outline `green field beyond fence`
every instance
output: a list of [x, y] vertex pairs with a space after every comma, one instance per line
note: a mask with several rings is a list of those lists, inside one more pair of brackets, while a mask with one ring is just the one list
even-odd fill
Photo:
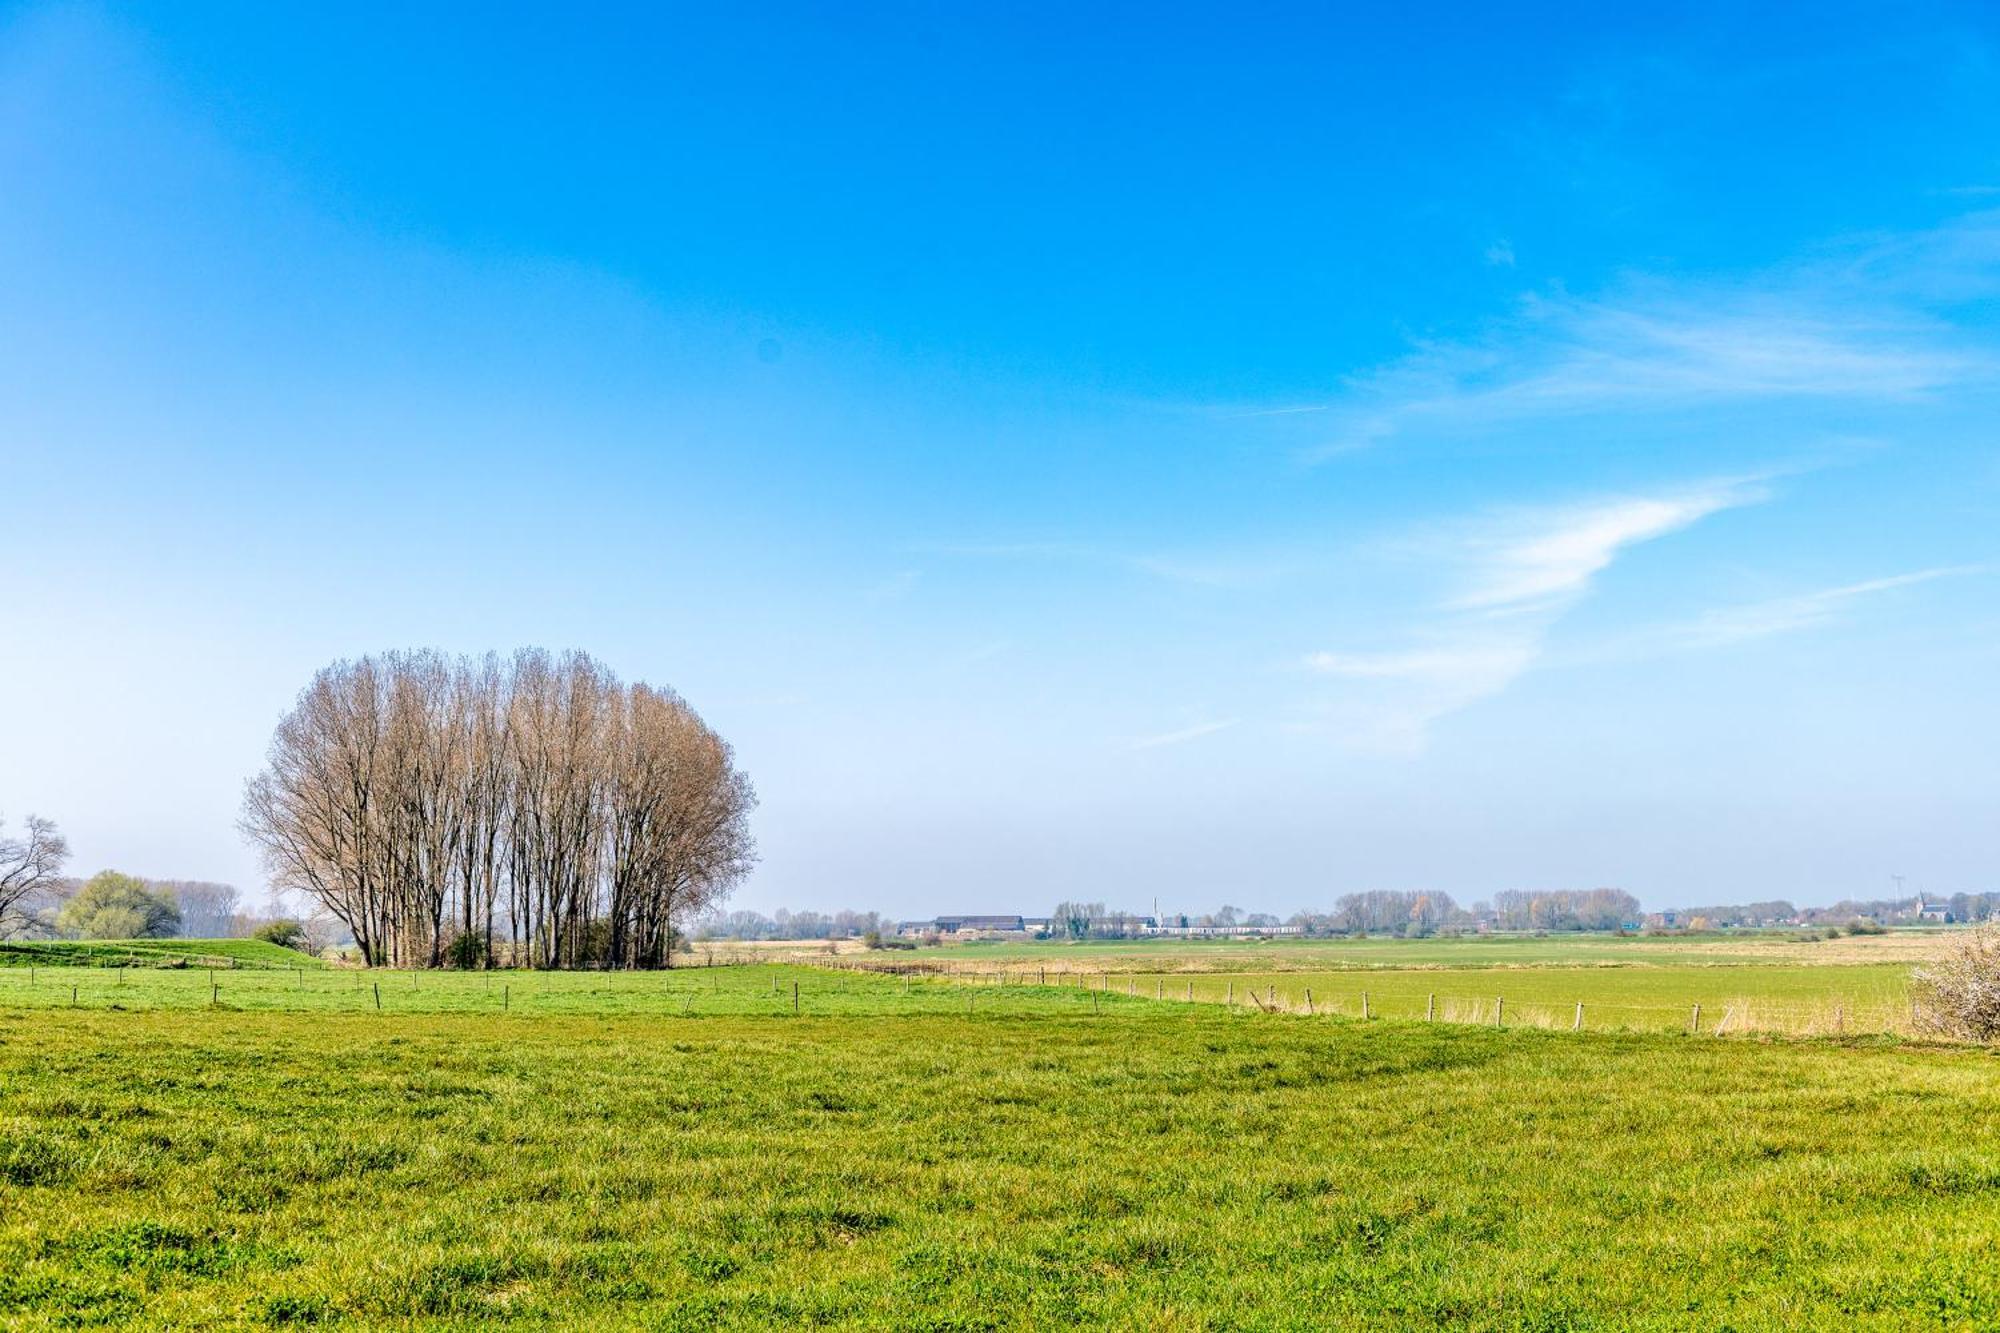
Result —
[[1913, 1031], [1907, 965], [1845, 966], [1726, 965], [1568, 968], [1563, 967], [1230, 973], [1198, 972], [1048, 972], [1038, 969], [957, 970], [943, 975], [956, 982], [990, 989], [1045, 984], [1099, 990], [1113, 997], [1228, 1005], [1245, 1012], [1593, 1030], [1755, 1032], [1796, 1035]]
[[897, 972], [910, 965], [869, 961], [691, 967], [662, 972], [404, 971], [327, 968], [280, 949], [278, 958], [204, 967], [192, 952], [172, 968], [139, 959], [124, 967], [107, 951], [90, 966], [0, 967], [0, 1006], [448, 1013], [713, 1015], [999, 1013], [1108, 1015], [1146, 1006], [1224, 1005], [1245, 1017], [1397, 1020], [1564, 1029], [1827, 1035], [1911, 1031], [1907, 966], [1686, 965], [1238, 973], [1066, 971], [1032, 965]]

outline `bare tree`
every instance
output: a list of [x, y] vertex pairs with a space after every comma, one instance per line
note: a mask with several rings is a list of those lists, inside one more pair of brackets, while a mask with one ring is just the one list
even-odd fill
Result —
[[20, 924], [22, 904], [33, 896], [53, 887], [69, 854], [67, 844], [53, 822], [31, 815], [25, 821], [25, 837], [13, 838], [4, 836], [4, 823], [0, 823], [0, 936], [9, 933]]
[[399, 653], [336, 664], [318, 675], [276, 730], [267, 767], [246, 789], [242, 828], [262, 850], [275, 889], [305, 893], [349, 929], [367, 962], [426, 966], [492, 963], [503, 916], [510, 960], [534, 966], [662, 966], [670, 962], [677, 924], [717, 903], [755, 860], [747, 820], [756, 798], [725, 743], [672, 691], [625, 685], [585, 654], [555, 655], [529, 648], [511, 658], [448, 659], [434, 652]]

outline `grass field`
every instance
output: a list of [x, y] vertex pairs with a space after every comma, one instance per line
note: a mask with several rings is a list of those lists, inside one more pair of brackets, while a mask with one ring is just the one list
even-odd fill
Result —
[[[1573, 953], [1446, 968], [1383, 949], [1364, 967], [1304, 946], [1253, 972], [1270, 951], [1146, 951], [1147, 971], [1111, 951], [924, 950], [953, 970], [906, 977], [846, 968], [910, 955], [632, 973], [409, 973], [317, 967], [295, 954], [185, 952], [121, 967], [111, 946], [69, 946], [69, 966], [0, 967], [0, 1323], [9, 1327], [448, 1326], [1023, 1328], [1055, 1324], [1141, 1328], [1993, 1326], [2000, 1316], [1989, 1256], [2000, 1235], [2000, 1068], [1991, 1054], [1857, 1034], [1906, 1004], [1902, 963], [1693, 960], [1677, 952], [1581, 961]], [[1714, 1038], [1730, 1000], [1767, 1016], [1846, 1005], [1840, 1040]], [[1702, 1037], [1606, 1029], [1681, 1029], [1699, 1000]]]
[[[657, 978], [529, 977], [543, 1009], [451, 1013], [423, 976], [407, 1001], [430, 1010], [356, 1009], [308, 976], [300, 1011], [210, 1009], [29, 1007], [0, 991], [0, 1318], [13, 1327], [361, 1324], [760, 1328], [817, 1325], [957, 1329], [1074, 1325], [1173, 1329], [1365, 1326], [1604, 1327], [1990, 1326], [2000, 1315], [1989, 1255], [2000, 1234], [2000, 1071], [1989, 1054], [1882, 1042], [1757, 1042], [1280, 1018], [1119, 997], [1060, 987], [994, 990], [777, 967]], [[707, 986], [689, 1013], [649, 1012], [657, 988]], [[801, 1017], [789, 1014], [791, 981], [816, 1000]]]

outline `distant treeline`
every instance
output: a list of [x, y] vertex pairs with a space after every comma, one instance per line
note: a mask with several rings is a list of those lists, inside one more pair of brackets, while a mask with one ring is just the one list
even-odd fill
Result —
[[1671, 914], [1676, 925], [1699, 924], [1717, 928], [1786, 925], [1844, 925], [1857, 919], [1895, 925], [1947, 920], [1953, 923], [1980, 923], [2000, 917], [2000, 893], [1956, 893], [1947, 897], [1862, 900], [1846, 899], [1827, 907], [1800, 908], [1785, 900], [1675, 909]]
[[1613, 930], [1638, 924], [1641, 904], [1630, 894], [1618, 889], [1600, 888], [1585, 890], [1506, 891], [1496, 894], [1493, 900], [1462, 908], [1448, 892], [1381, 890], [1343, 895], [1330, 913], [1299, 912], [1286, 922], [1313, 936], [1380, 934], [1417, 937], [1482, 928], [1560, 932]]
[[691, 933], [697, 939], [768, 940], [824, 940], [862, 937], [874, 932], [893, 934], [897, 928], [894, 921], [875, 911], [862, 912], [843, 909], [829, 914], [809, 910], [796, 912], [780, 908], [771, 917], [753, 910], [740, 910], [711, 914], [693, 923]]
[[[1842, 901], [1827, 908], [1801, 908], [1783, 899], [1645, 913], [1635, 896], [1619, 889], [1599, 888], [1587, 890], [1505, 891], [1465, 908], [1443, 891], [1379, 890], [1342, 895], [1329, 911], [1300, 911], [1285, 917], [1224, 906], [1210, 913], [1165, 918], [1169, 925], [1222, 929], [1292, 927], [1305, 936], [1331, 938], [1371, 935], [1421, 937], [1481, 930], [1569, 932], [1632, 929], [1707, 929], [1846, 925], [1857, 920], [1909, 924], [1947, 914], [1951, 922], [1982, 922], [2000, 917], [2000, 894], [1957, 894], [1923, 903], [1930, 915], [1920, 916], [1917, 900]], [[692, 932], [699, 938], [754, 940], [830, 940], [894, 934], [897, 922], [885, 914], [844, 910], [832, 913], [779, 910], [770, 916], [750, 910], [714, 914], [696, 922]], [[1152, 917], [1095, 902], [1064, 901], [1050, 910], [1047, 934], [1058, 939], [1134, 939], [1146, 936]]]

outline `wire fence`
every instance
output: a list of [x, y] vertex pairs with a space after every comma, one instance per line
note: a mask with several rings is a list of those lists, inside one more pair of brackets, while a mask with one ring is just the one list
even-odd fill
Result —
[[[209, 964], [163, 967], [151, 958], [123, 966], [0, 966], [0, 1005], [113, 1009], [210, 1008], [400, 1012], [731, 1014], [953, 1012], [984, 1013], [1052, 1014], [1150, 1012], [1165, 1004], [1219, 1006], [1242, 1015], [1406, 1021], [1577, 1031], [1678, 1031], [1709, 1036], [1914, 1034], [1920, 1030], [1907, 994], [1865, 994], [1829, 989], [1803, 998], [1717, 990], [1686, 998], [1648, 1000], [1596, 993], [1551, 996], [1550, 989], [1576, 979], [1528, 969], [1476, 974], [1493, 985], [1472, 990], [1467, 972], [1299, 977], [1205, 973], [1125, 973], [1046, 965], [974, 968], [923, 960], [826, 959], [772, 964], [717, 958], [658, 972], [398, 971], [302, 966], [292, 969], [246, 968], [220, 957]], [[813, 973], [851, 974], [855, 983], [813, 983]]]

